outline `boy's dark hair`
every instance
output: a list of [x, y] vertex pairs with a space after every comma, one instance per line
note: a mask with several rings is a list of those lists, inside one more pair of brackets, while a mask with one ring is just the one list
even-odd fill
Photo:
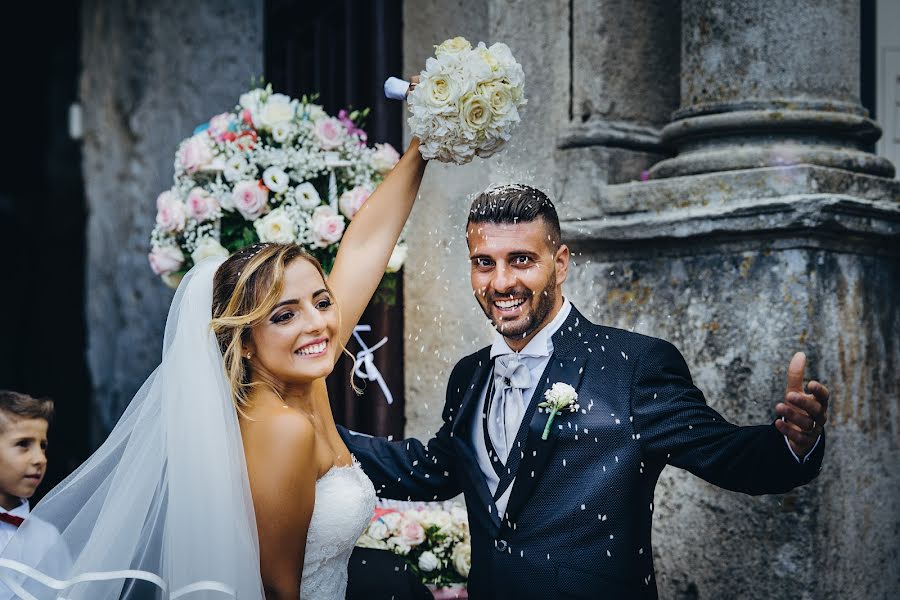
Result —
[[46, 398], [34, 398], [26, 394], [5, 390], [0, 390], [0, 428], [5, 425], [9, 417], [31, 419], [43, 419], [50, 423], [54, 414], [54, 401]]
[[547, 226], [551, 247], [558, 248], [561, 242], [561, 234], [559, 220], [555, 207], [546, 194], [540, 190], [523, 184], [508, 184], [486, 190], [475, 197], [470, 208], [467, 225], [475, 223], [494, 223], [511, 224], [532, 222], [541, 218]]

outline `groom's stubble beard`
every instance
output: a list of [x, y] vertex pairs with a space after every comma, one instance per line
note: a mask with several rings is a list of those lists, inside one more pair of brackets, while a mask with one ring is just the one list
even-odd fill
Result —
[[[536, 292], [526, 288], [513, 290], [505, 294], [496, 294], [482, 295], [479, 304], [486, 316], [492, 323], [494, 327], [503, 337], [511, 339], [521, 339], [526, 337], [542, 326], [555, 305], [557, 288], [555, 270], [552, 270], [543, 288]], [[528, 296], [526, 303], [531, 309], [522, 323], [510, 324], [495, 321], [491, 313], [494, 301], [500, 299], [523, 296], [522, 291], [527, 292]]]

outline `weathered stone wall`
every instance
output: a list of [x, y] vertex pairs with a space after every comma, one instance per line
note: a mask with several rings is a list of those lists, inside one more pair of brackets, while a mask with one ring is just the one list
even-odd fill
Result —
[[896, 574], [884, 565], [897, 558], [896, 536], [900, 501], [895, 493], [900, 417], [897, 407], [900, 324], [896, 303], [884, 299], [897, 296], [900, 264], [896, 256], [867, 256], [794, 240], [656, 246], [650, 251], [637, 247], [630, 250], [591, 247], [591, 241], [575, 242], [574, 249], [591, 257], [573, 269], [568, 291], [591, 320], [671, 340], [681, 349], [697, 384], [713, 408], [740, 425], [771, 422], [774, 404], [783, 396], [786, 367], [794, 351], [804, 349], [810, 360], [808, 375], [826, 381], [834, 393], [825, 466], [816, 482], [785, 495], [754, 498], [719, 489], [684, 471], [666, 468], [657, 487], [653, 540], [660, 598], [720, 598], [740, 590], [754, 598], [887, 598], [898, 585]]
[[102, 440], [146, 376], [158, 364], [166, 313], [172, 294], [150, 270], [146, 259], [155, 212], [155, 197], [171, 185], [175, 150], [179, 142], [212, 115], [232, 107], [252, 78], [263, 73], [263, 36], [262, 1], [206, 0], [199, 2], [166, 1], [153, 3], [86, 0], [82, 6], [82, 66], [80, 96], [84, 114], [84, 151], [83, 168], [89, 212], [87, 286], [88, 358], [94, 389], [94, 440]]

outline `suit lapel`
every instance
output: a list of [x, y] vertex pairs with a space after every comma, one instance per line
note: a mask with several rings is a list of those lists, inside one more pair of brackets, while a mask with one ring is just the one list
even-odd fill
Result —
[[463, 392], [459, 413], [451, 430], [454, 444], [461, 459], [462, 470], [467, 475], [480, 503], [479, 508], [469, 507], [470, 513], [483, 518], [486, 526], [495, 532], [500, 527], [500, 518], [475, 454], [471, 433], [475, 419], [480, 419], [481, 415], [474, 414], [480, 397], [480, 392], [484, 387], [491, 369], [490, 348], [488, 347], [475, 354], [475, 366], [470, 376], [461, 380], [470, 384]]
[[553, 337], [554, 352], [529, 405], [530, 420], [527, 432], [527, 440], [523, 451], [524, 455], [520, 460], [506, 512], [506, 520], [514, 523], [517, 516], [533, 492], [535, 486], [553, 454], [553, 450], [559, 434], [558, 424], [562, 415], [557, 416], [546, 440], [540, 439], [549, 414], [535, 407], [544, 400], [544, 394], [554, 383], [563, 382], [578, 390], [582, 378], [587, 357], [586, 353], [579, 353], [579, 345], [583, 346], [583, 338], [578, 337], [579, 327], [585, 323], [584, 317], [573, 306], [570, 315]]

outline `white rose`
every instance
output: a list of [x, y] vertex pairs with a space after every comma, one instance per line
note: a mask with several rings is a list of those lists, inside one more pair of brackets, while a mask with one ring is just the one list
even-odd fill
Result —
[[380, 518], [387, 526], [391, 531], [398, 531], [404, 521], [403, 516], [398, 512], [391, 512], [383, 514]]
[[450, 531], [453, 525], [451, 517], [448, 512], [441, 510], [427, 510], [422, 512], [419, 518], [422, 525], [426, 527], [433, 526], [438, 528], [441, 532], [446, 533]]
[[418, 567], [424, 572], [432, 572], [440, 566], [440, 561], [431, 551], [425, 551], [420, 556], [418, 560]]
[[480, 94], [471, 94], [463, 99], [463, 104], [461, 108], [460, 120], [462, 124], [471, 129], [477, 131], [483, 129], [489, 122], [492, 116], [490, 104], [487, 98]]
[[375, 540], [383, 540], [387, 538], [389, 534], [389, 529], [381, 519], [379, 519], [370, 523], [367, 530], [368, 535]]
[[252, 110], [256, 110], [259, 106], [261, 96], [264, 91], [262, 88], [257, 88], [241, 95], [239, 99], [239, 103], [241, 107]]
[[488, 99], [489, 106], [493, 115], [502, 117], [508, 115], [511, 111], [515, 109], [512, 92], [510, 86], [501, 82], [489, 82], [479, 87], [479, 93]]
[[471, 547], [469, 543], [461, 542], [456, 544], [452, 552], [451, 561], [456, 571], [464, 578], [468, 578], [471, 567]]
[[399, 243], [394, 246], [385, 272], [392, 273], [398, 272], [403, 265], [407, 257], [408, 251], [407, 245], [403, 243]]
[[296, 239], [296, 226], [283, 208], [276, 208], [264, 217], [257, 219], [254, 223], [254, 227], [261, 242], [266, 243], [281, 243], [285, 244], [294, 243]]
[[229, 256], [229, 252], [216, 240], [209, 236], [204, 236], [198, 241], [195, 249], [191, 254], [191, 258], [195, 264], [206, 258], [213, 257], [225, 257]]
[[259, 113], [259, 122], [262, 127], [272, 129], [274, 126], [291, 120], [294, 114], [294, 104], [289, 96], [282, 94], [272, 94], [266, 101], [265, 105], [261, 109]]
[[428, 76], [416, 86], [411, 95], [411, 101], [420, 100], [427, 107], [433, 111], [438, 112], [451, 111], [455, 109], [456, 103], [463, 90], [463, 86], [453, 74], [440, 72]]
[[302, 208], [306, 210], [313, 210], [321, 204], [321, 199], [315, 187], [310, 182], [304, 182], [296, 187], [294, 193], [297, 204]]
[[445, 41], [439, 45], [435, 46], [435, 56], [439, 58], [441, 56], [457, 54], [471, 49], [472, 47], [470, 42], [463, 37], [459, 36]]
[[314, 123], [328, 116], [326, 112], [322, 106], [315, 104], [306, 104], [304, 111], [307, 118]]
[[275, 193], [279, 193], [283, 192], [288, 188], [289, 182], [289, 177], [283, 170], [277, 167], [268, 167], [263, 173], [263, 181], [268, 189]]

